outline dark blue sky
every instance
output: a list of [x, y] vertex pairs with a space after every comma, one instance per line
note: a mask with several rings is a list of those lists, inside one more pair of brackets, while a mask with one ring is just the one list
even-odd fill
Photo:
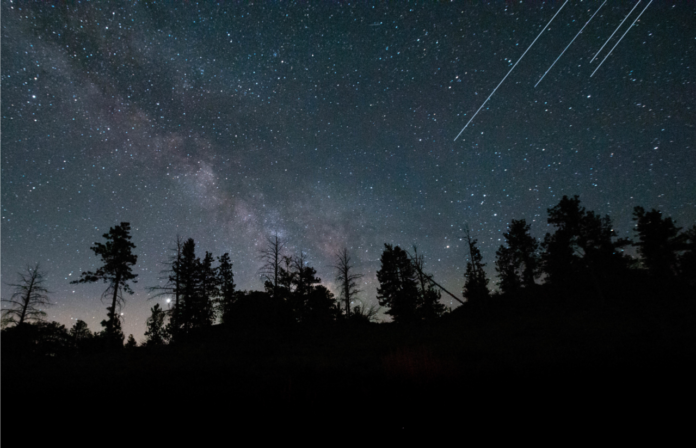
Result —
[[333, 287], [333, 253], [346, 244], [366, 277], [362, 299], [374, 304], [379, 257], [385, 242], [417, 248], [426, 255], [426, 268], [451, 291], [461, 293], [467, 253], [459, 240], [467, 223], [478, 240], [492, 277], [495, 253], [509, 220], [526, 218], [538, 238], [548, 231], [545, 212], [565, 195], [579, 194], [584, 207], [612, 217], [619, 235], [632, 237], [632, 207], [658, 208], [684, 226], [696, 222], [696, 73], [696, 8], [692, 2], [653, 2], [593, 77], [589, 76], [647, 3], [642, 2], [593, 63], [591, 59], [636, 3], [608, 1], [536, 89], [535, 83], [602, 3], [570, 0], [458, 140], [453, 139], [564, 2], [460, 2], [418, 5], [334, 2], [269, 3], [207, 2], [2, 2], [2, 279], [8, 283], [24, 265], [42, 262], [55, 305], [48, 316], [70, 327], [78, 317], [96, 331], [107, 313], [99, 298], [104, 285], [69, 285], [69, 281], [99, 265], [89, 246], [120, 221], [131, 222], [139, 279], [124, 309], [124, 330], [141, 340], [151, 305], [145, 287], [153, 286], [177, 234], [197, 240], [197, 255], [230, 253], [239, 289], [260, 289], [258, 252], [267, 236], [277, 231], [294, 251], [305, 250], [326, 286]]

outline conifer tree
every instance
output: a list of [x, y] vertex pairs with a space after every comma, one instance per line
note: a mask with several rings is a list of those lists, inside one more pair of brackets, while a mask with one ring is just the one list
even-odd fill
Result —
[[334, 301], [333, 296], [329, 291], [325, 289], [320, 285], [321, 279], [316, 276], [316, 270], [312, 267], [308, 265], [306, 254], [301, 250], [299, 255], [293, 258], [291, 267], [292, 271], [283, 273], [283, 277], [289, 277], [292, 287], [289, 299], [292, 308], [298, 321], [302, 322], [315, 321], [324, 317], [326, 310], [330, 309]]
[[111, 304], [107, 309], [107, 319], [104, 324], [107, 338], [113, 338], [115, 347], [117, 340], [122, 346], [123, 335], [120, 329], [119, 310], [125, 302], [123, 291], [134, 294], [128, 282], [136, 283], [137, 274], [133, 274], [131, 268], [137, 261], [137, 256], [131, 252], [136, 247], [130, 240], [130, 223], [123, 222], [119, 225], [109, 229], [109, 233], [102, 235], [106, 240], [106, 244], [96, 243], [90, 249], [102, 259], [103, 265], [95, 272], [83, 272], [80, 279], [70, 283], [92, 283], [101, 280], [109, 285], [101, 297], [110, 299]]
[[107, 307], [107, 319], [102, 320], [100, 323], [104, 330], [96, 335], [104, 342], [105, 347], [108, 349], [116, 349], [123, 348], [123, 342], [125, 338], [122, 329], [120, 314], [114, 311], [112, 307]]
[[211, 266], [214, 260], [213, 256], [210, 252], [206, 252], [205, 257], [198, 267], [197, 279], [198, 283], [196, 299], [194, 309], [194, 327], [203, 327], [210, 326], [215, 321], [216, 313], [215, 304], [218, 300], [219, 291], [218, 288], [218, 278], [216, 269]]
[[82, 320], [78, 319], [69, 332], [75, 341], [78, 342], [89, 339], [93, 337], [93, 333], [89, 329], [87, 324]]
[[125, 346], [127, 349], [131, 349], [137, 347], [137, 343], [132, 334], [130, 334], [128, 338]]
[[490, 295], [488, 288], [489, 281], [486, 276], [484, 269], [485, 265], [482, 261], [482, 257], [480, 251], [476, 245], [477, 240], [471, 237], [469, 230], [467, 226], [465, 236], [469, 252], [469, 260], [467, 263], [465, 275], [465, 282], [463, 294], [467, 301], [476, 304], [483, 303]]
[[147, 329], [145, 333], [147, 345], [161, 345], [165, 343], [168, 338], [164, 323], [166, 315], [164, 310], [156, 303], [151, 309], [151, 315], [146, 322]]
[[95, 341], [95, 336], [89, 329], [87, 324], [82, 320], [77, 320], [76, 322], [70, 330], [69, 333], [79, 354], [90, 350], [89, 349], [93, 344], [94, 339]]
[[6, 284], [15, 289], [10, 299], [1, 299], [5, 304], [2, 310], [4, 325], [15, 322], [17, 326], [21, 326], [26, 322], [32, 321], [36, 322], [45, 320], [46, 314], [41, 308], [47, 307], [52, 305], [48, 298], [48, 290], [44, 287], [45, 277], [45, 273], [41, 271], [39, 262], [33, 267], [27, 266], [24, 273], [18, 273], [19, 282], [15, 284]]
[[232, 269], [232, 264], [228, 253], [224, 253], [221, 257], [218, 257], [219, 265], [217, 269], [217, 279], [219, 287], [219, 305], [221, 318], [223, 323], [229, 321], [230, 313], [236, 297], [235, 288], [234, 277]]
[[195, 326], [195, 317], [197, 309], [197, 302], [199, 294], [198, 287], [198, 277], [200, 261], [195, 255], [195, 244], [194, 239], [190, 238], [183, 243], [180, 261], [176, 267], [176, 273], [180, 287], [180, 302], [178, 307], [174, 306], [172, 324], [170, 330], [171, 335], [175, 340], [181, 333], [186, 334]]
[[512, 293], [524, 287], [534, 286], [534, 280], [538, 273], [539, 258], [538, 251], [539, 243], [529, 234], [530, 227], [523, 218], [522, 220], [512, 220], [507, 232], [503, 234], [507, 246], [501, 245], [496, 254], [496, 270], [499, 274], [501, 290], [505, 293]]
[[544, 250], [541, 257], [543, 269], [549, 283], [569, 288], [577, 287], [584, 284], [593, 284], [598, 296], [602, 296], [602, 286], [627, 269], [628, 261], [622, 249], [631, 242], [626, 239], [617, 239], [609, 216], [602, 217], [580, 206], [580, 201], [577, 195], [571, 199], [564, 195], [558, 205], [548, 209], [549, 216], [547, 221], [556, 227], [554, 234], [547, 233], [542, 246]]
[[301, 322], [312, 324], [319, 324], [331, 322], [340, 314], [340, 308], [333, 294], [324, 286], [320, 284], [311, 288], [304, 303], [304, 308], [302, 311]]
[[419, 297], [415, 271], [406, 253], [398, 246], [394, 247], [390, 244], [386, 244], [380, 259], [382, 268], [376, 273], [380, 286], [377, 290], [377, 297], [379, 305], [389, 307], [386, 313], [392, 316], [395, 322], [400, 323], [414, 322], [418, 319], [417, 312]]
[[633, 219], [636, 223], [635, 230], [638, 236], [638, 241], [634, 245], [638, 248], [638, 252], [646, 269], [651, 277], [662, 282], [667, 282], [673, 279], [678, 272], [678, 252], [684, 248], [685, 236], [679, 234], [680, 229], [670, 217], [663, 218], [661, 212], [655, 209], [646, 213], [643, 207], [638, 206], [634, 208]]

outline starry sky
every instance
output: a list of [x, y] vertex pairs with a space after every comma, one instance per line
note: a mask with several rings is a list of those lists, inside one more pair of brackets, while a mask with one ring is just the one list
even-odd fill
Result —
[[[407, 4], [400, 2], [173, 2], [113, 1], [31, 2], [2, 1], [2, 281], [13, 282], [25, 265], [41, 262], [54, 303], [48, 318], [70, 326], [80, 318], [96, 331], [106, 312], [100, 296], [106, 285], [69, 285], [81, 272], [101, 265], [89, 247], [122, 220], [131, 223], [139, 280], [123, 311], [125, 333], [142, 340], [149, 308], [165, 298], [149, 299], [146, 287], [155, 285], [177, 234], [197, 241], [197, 255], [231, 253], [238, 289], [261, 289], [259, 252], [268, 236], [277, 232], [293, 252], [304, 250], [326, 286], [334, 289], [333, 253], [347, 245], [364, 279], [362, 300], [375, 304], [376, 274], [384, 242], [410, 248], [414, 243], [426, 257], [426, 270], [451, 291], [461, 295], [467, 253], [461, 241], [465, 224], [479, 241], [489, 275], [494, 276], [494, 255], [510, 219], [526, 219], [539, 239], [548, 231], [545, 212], [565, 195], [578, 195], [586, 208], [612, 217], [619, 236], [632, 236], [632, 207], [658, 208], [684, 227], [696, 222], [696, 5], [686, 1], [654, 1], [595, 73], [589, 77], [648, 2], [643, 0], [594, 62], [589, 62], [636, 3], [612, 0], [605, 4], [535, 89], [537, 81], [601, 5], [602, 1], [466, 2]], [[458, 139], [453, 139], [563, 5], [562, 9]]]

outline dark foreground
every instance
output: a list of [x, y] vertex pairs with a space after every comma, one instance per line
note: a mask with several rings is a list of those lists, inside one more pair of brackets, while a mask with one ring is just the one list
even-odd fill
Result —
[[478, 423], [515, 422], [546, 427], [559, 424], [592, 428], [650, 425], [668, 418], [675, 427], [690, 414], [680, 409], [693, 409], [696, 350], [696, 299], [658, 302], [589, 302], [552, 300], [456, 311], [434, 324], [409, 327], [382, 324], [280, 330], [253, 326], [229, 329], [219, 325], [186, 344], [137, 348], [116, 353], [56, 359], [2, 359], [2, 417], [3, 441], [12, 434], [29, 434], [37, 425], [30, 416], [46, 416], [45, 424], [60, 432], [94, 427], [127, 432], [137, 424], [188, 435], [202, 427], [232, 435], [254, 429], [294, 428], [300, 431], [331, 431], [359, 435], [383, 430], [441, 428], [475, 429]]

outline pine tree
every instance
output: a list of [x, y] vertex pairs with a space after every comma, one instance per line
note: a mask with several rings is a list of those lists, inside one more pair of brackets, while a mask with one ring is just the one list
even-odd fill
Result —
[[127, 349], [131, 349], [137, 347], [137, 343], [132, 334], [130, 334], [128, 338], [125, 346]]
[[593, 284], [598, 296], [603, 297], [602, 286], [613, 282], [617, 275], [622, 275], [628, 266], [628, 260], [622, 249], [631, 242], [626, 239], [617, 239], [611, 220], [608, 216], [601, 217], [581, 206], [577, 195], [570, 199], [564, 195], [557, 206], [548, 209], [549, 216], [547, 221], [556, 227], [554, 234], [547, 233], [542, 246], [544, 250], [541, 257], [543, 270], [547, 275], [547, 281], [553, 285], [559, 285], [565, 288], [577, 288], [584, 284]]
[[82, 320], [78, 319], [69, 332], [72, 337], [77, 341], [91, 338], [93, 335], [89, 329], [87, 324]]
[[78, 352], [82, 352], [86, 351], [91, 344], [95, 337], [95, 336], [89, 329], [87, 324], [82, 320], [77, 320], [69, 332], [78, 351]]
[[112, 307], [107, 307], [107, 319], [102, 320], [100, 323], [104, 330], [96, 335], [102, 341], [107, 349], [118, 349], [123, 348], [123, 342], [125, 338], [122, 329], [120, 315], [114, 311]]
[[47, 307], [52, 305], [48, 298], [48, 290], [44, 287], [45, 277], [45, 273], [41, 271], [39, 262], [33, 267], [27, 266], [24, 273], [18, 273], [19, 282], [15, 284], [6, 284], [15, 290], [10, 299], [1, 299], [7, 304], [3, 307], [2, 314], [3, 324], [6, 325], [14, 322], [18, 326], [30, 321], [38, 322], [44, 320], [46, 313], [41, 308]]
[[418, 318], [417, 311], [419, 296], [415, 271], [406, 253], [398, 246], [394, 247], [390, 244], [386, 244], [380, 259], [382, 268], [376, 273], [380, 286], [377, 290], [377, 298], [380, 305], [390, 308], [385, 312], [393, 317], [394, 322], [401, 323], [415, 322]]
[[662, 282], [669, 282], [675, 277], [679, 269], [678, 260], [678, 251], [684, 247], [685, 237], [679, 234], [680, 229], [670, 217], [663, 218], [661, 212], [655, 209], [646, 213], [643, 207], [638, 206], [634, 208], [633, 219], [636, 223], [635, 228], [639, 240], [634, 245], [638, 248], [638, 252], [646, 269], [651, 277]]
[[480, 304], [490, 297], [490, 293], [488, 287], [489, 280], [487, 278], [484, 269], [485, 265], [482, 261], [482, 257], [480, 251], [476, 245], [477, 240], [471, 237], [469, 229], [466, 227], [466, 238], [469, 251], [469, 260], [467, 264], [465, 275], [465, 282], [463, 294], [467, 301], [476, 304]]
[[496, 270], [499, 274], [501, 290], [505, 293], [513, 293], [524, 287], [529, 287], [535, 284], [534, 280], [538, 273], [539, 258], [538, 251], [539, 243], [530, 234], [530, 227], [523, 218], [522, 220], [512, 220], [508, 230], [503, 235], [506, 241], [507, 246], [501, 245], [496, 254]]
[[147, 329], [145, 333], [147, 345], [161, 345], [167, 342], [168, 336], [166, 331], [164, 322], [165, 322], [166, 315], [164, 310], [160, 308], [159, 304], [155, 304], [151, 309], [151, 315], [146, 322]]
[[182, 246], [181, 257], [176, 267], [175, 275], [177, 276], [180, 287], [179, 296], [179, 304], [173, 307], [171, 324], [169, 331], [173, 339], [177, 339], [181, 335], [188, 334], [195, 324], [196, 307], [199, 294], [198, 287], [198, 276], [200, 261], [195, 255], [195, 241], [190, 237]]
[[548, 217], [547, 222], [555, 226], [556, 230], [553, 234], [547, 233], [542, 244], [543, 249], [542, 258], [543, 269], [547, 276], [547, 283], [562, 285], [576, 282], [576, 274], [580, 269], [581, 263], [577, 254], [577, 243], [582, 221], [585, 214], [585, 208], [580, 206], [580, 198], [576, 195], [571, 199], [564, 195], [558, 205], [548, 209]]
[[310, 289], [304, 302], [304, 309], [302, 310], [301, 321], [306, 324], [321, 324], [333, 321], [340, 313], [340, 308], [333, 294], [324, 286], [319, 284]]
[[198, 281], [197, 293], [194, 309], [194, 326], [199, 328], [212, 325], [216, 317], [216, 309], [215, 304], [218, 300], [219, 291], [218, 288], [218, 278], [216, 269], [211, 266], [214, 260], [213, 255], [207, 251], [205, 257], [198, 267], [197, 279]]
[[105, 330], [107, 338], [114, 338], [114, 343], [120, 339], [122, 345], [123, 335], [120, 331], [119, 310], [125, 302], [123, 291], [134, 294], [128, 282], [136, 283], [137, 274], [133, 274], [131, 268], [137, 261], [137, 256], [131, 253], [135, 246], [130, 240], [130, 224], [124, 221], [119, 225], [109, 229], [109, 233], [102, 235], [107, 240], [106, 244], [96, 243], [90, 249], [102, 259], [103, 265], [95, 272], [83, 272], [80, 279], [70, 283], [92, 283], [101, 280], [109, 285], [102, 295], [102, 298], [110, 298], [111, 306], [107, 307], [108, 314], [105, 323]]
[[289, 299], [290, 304], [296, 317], [299, 322], [316, 322], [326, 320], [335, 302], [333, 295], [327, 289], [320, 285], [321, 279], [316, 276], [317, 272], [314, 268], [308, 265], [306, 254], [301, 251], [299, 255], [293, 258], [291, 267], [292, 271], [283, 273], [283, 277], [290, 278], [292, 289]]
[[219, 265], [217, 269], [217, 279], [219, 287], [219, 310], [223, 324], [229, 320], [231, 310], [236, 298], [235, 289], [234, 277], [232, 269], [232, 264], [228, 253], [224, 253], [221, 257], [218, 257]]

